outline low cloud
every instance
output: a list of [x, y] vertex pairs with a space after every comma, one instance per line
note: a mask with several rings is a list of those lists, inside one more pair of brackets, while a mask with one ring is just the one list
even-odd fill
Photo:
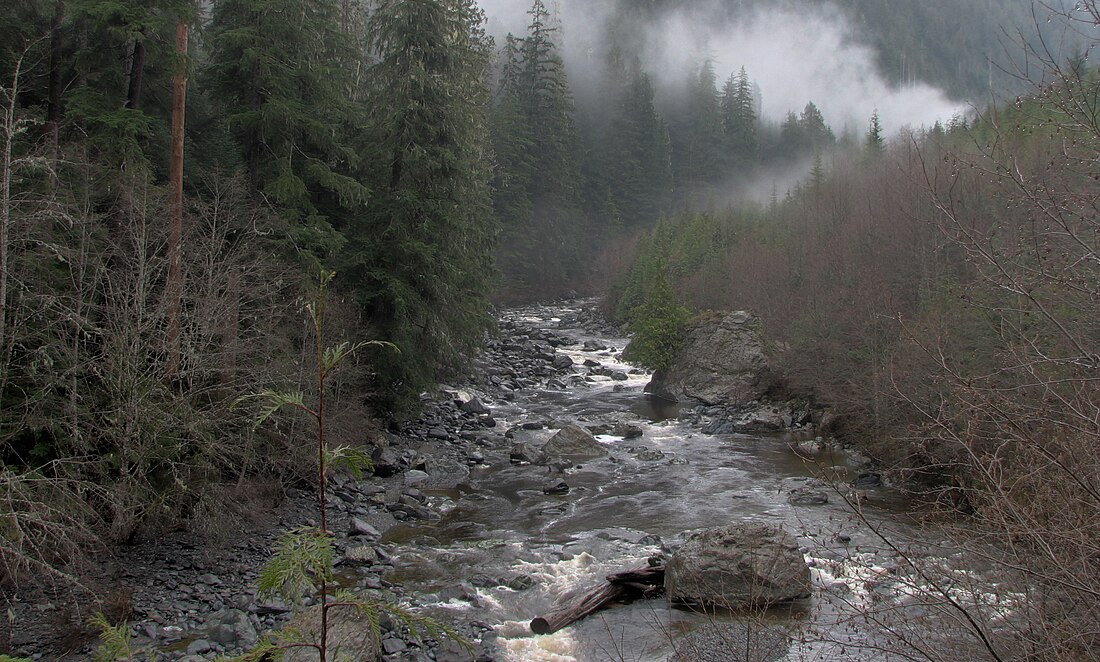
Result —
[[[838, 132], [863, 133], [875, 108], [889, 134], [902, 128], [926, 126], [966, 109], [963, 103], [949, 99], [940, 89], [921, 83], [899, 87], [888, 82], [877, 67], [875, 50], [863, 43], [845, 13], [831, 5], [810, 7], [804, 2], [752, 9], [731, 17], [729, 6], [732, 1], [703, 3], [669, 12], [645, 24], [608, 26], [610, 17], [622, 20], [623, 12], [616, 12], [615, 3], [586, 0], [562, 0], [547, 3], [561, 24], [565, 61], [571, 85], [582, 104], [598, 92], [603, 53], [608, 42], [609, 26], [637, 38], [629, 47], [641, 54], [646, 69], [652, 74], [664, 99], [674, 97], [688, 74], [707, 58], [713, 60], [719, 81], [744, 66], [760, 90], [764, 120], [780, 121], [788, 111], [799, 112], [811, 100], [820, 108], [827, 122]], [[478, 0], [487, 13], [489, 32], [500, 38], [509, 31], [522, 37], [529, 22], [530, 0]]]

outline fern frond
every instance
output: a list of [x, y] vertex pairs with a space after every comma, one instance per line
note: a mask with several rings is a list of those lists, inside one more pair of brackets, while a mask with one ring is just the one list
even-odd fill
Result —
[[280, 646], [285, 646], [295, 644], [312, 643], [311, 637], [297, 627], [292, 625], [287, 625], [275, 635]]
[[384, 347], [392, 349], [396, 352], [400, 353], [399, 348], [392, 343], [385, 341], [375, 340], [352, 343], [345, 341], [325, 349], [322, 356], [322, 367], [326, 373], [330, 372], [336, 368], [343, 360], [368, 346], [375, 346]]
[[258, 414], [253, 423], [253, 429], [257, 428], [278, 410], [285, 406], [291, 406], [308, 413], [314, 413], [304, 404], [304, 395], [301, 391], [291, 392], [282, 392], [269, 389], [263, 391], [242, 396], [238, 398], [232, 403], [231, 408], [236, 408], [244, 402], [251, 400], [260, 400], [264, 401]]

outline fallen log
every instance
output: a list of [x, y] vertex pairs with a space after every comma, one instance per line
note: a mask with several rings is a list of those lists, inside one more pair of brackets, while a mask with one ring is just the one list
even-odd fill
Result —
[[530, 626], [533, 633], [540, 635], [553, 633], [565, 627], [615, 603], [625, 603], [636, 599], [656, 597], [663, 592], [664, 574], [664, 565], [647, 566], [621, 571], [607, 576], [605, 583], [589, 591], [573, 602], [532, 620]]

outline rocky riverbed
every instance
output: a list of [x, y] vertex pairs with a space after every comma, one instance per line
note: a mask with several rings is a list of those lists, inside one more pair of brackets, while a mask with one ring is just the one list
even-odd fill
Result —
[[[650, 377], [618, 360], [626, 341], [596, 315], [591, 301], [505, 311], [498, 334], [475, 363], [469, 380], [423, 395], [424, 413], [420, 420], [390, 429], [373, 442], [374, 475], [361, 480], [335, 475], [330, 484], [330, 528], [337, 533], [339, 583], [364, 597], [403, 606], [448, 623], [474, 646], [472, 652], [445, 641], [420, 641], [396, 621], [384, 619], [380, 653], [386, 661], [544, 660], [550, 662], [613, 660], [815, 659], [833, 646], [882, 646], [879, 638], [851, 625], [851, 617], [871, 602], [903, 607], [906, 593], [896, 588], [910, 581], [896, 557], [849, 504], [860, 503], [877, 518], [897, 510], [897, 499], [876, 474], [861, 470], [866, 460], [837, 448], [815, 433], [821, 416], [799, 401], [681, 407], [641, 393]], [[256, 599], [254, 581], [278, 534], [316, 518], [315, 493], [291, 488], [269, 517], [243, 521], [233, 537], [208, 540], [192, 532], [174, 532], [122, 551], [92, 581], [129, 613], [134, 649], [159, 650], [162, 659], [196, 662], [240, 651], [293, 617], [286, 605]], [[734, 522], [769, 522], [794, 534], [813, 572], [813, 599], [738, 619], [672, 609], [661, 599], [609, 611], [551, 636], [533, 637], [526, 622], [617, 569], [676, 549], [692, 531]], [[44, 588], [14, 599], [11, 615], [13, 651], [37, 659], [87, 660], [92, 642], [86, 637], [57, 638], [74, 619], [69, 590]], [[835, 659], [877, 659], [852, 655]]]

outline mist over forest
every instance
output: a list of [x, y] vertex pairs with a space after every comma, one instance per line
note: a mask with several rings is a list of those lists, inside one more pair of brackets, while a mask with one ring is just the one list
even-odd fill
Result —
[[[1046, 25], [1042, 11], [1033, 19], [1030, 2], [1021, 0], [999, 3], [894, 3], [869, 1], [825, 2], [810, 0], [775, 3], [709, 0], [702, 2], [594, 3], [560, 0], [550, 6], [561, 27], [563, 56], [577, 102], [582, 108], [598, 102], [605, 56], [612, 43], [638, 58], [657, 84], [658, 94], [665, 101], [683, 91], [685, 77], [704, 60], [711, 60], [722, 77], [744, 66], [761, 89], [762, 118], [778, 123], [789, 110], [800, 110], [809, 100], [819, 104], [828, 123], [840, 132], [862, 131], [870, 109], [878, 108], [886, 125], [894, 127], [931, 125], [1023, 87], [1011, 59], [1021, 54], [1019, 40], [1033, 33], [1033, 20]], [[530, 20], [526, 3], [509, 0], [481, 0], [490, 34], [500, 42], [506, 34], [523, 35]]]
[[[1081, 662], [1100, 659], [1100, 376], [1100, 72], [1100, 1], [1086, 0], [9, 0], [0, 11], [0, 597], [9, 625], [0, 629], [0, 660], [275, 659], [294, 648], [328, 655], [330, 634], [350, 627], [356, 659], [514, 662], [721, 659], [732, 650], [709, 630], [715, 605], [748, 651], [754, 631], [776, 649], [760, 659], [896, 659]], [[738, 578], [747, 595], [705, 598], [706, 615], [680, 609], [698, 596], [675, 593], [676, 554], [707, 538], [767, 540], [794, 570], [786, 591], [760, 598], [761, 577]]]

